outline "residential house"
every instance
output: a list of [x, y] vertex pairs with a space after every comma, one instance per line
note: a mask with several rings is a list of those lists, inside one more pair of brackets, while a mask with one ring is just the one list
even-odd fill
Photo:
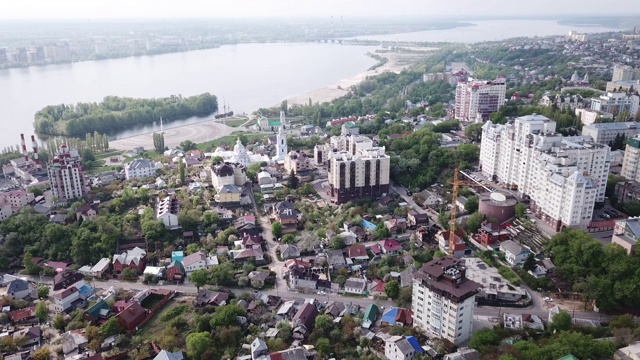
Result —
[[367, 329], [371, 327], [371, 325], [375, 323], [377, 319], [379, 313], [379, 309], [377, 305], [373, 304], [369, 304], [365, 310], [363, 320], [362, 327]]
[[427, 214], [420, 213], [414, 210], [411, 210], [407, 215], [408, 225], [410, 228], [414, 228], [418, 226], [427, 226], [429, 223], [429, 218]]
[[347, 248], [347, 257], [351, 259], [354, 263], [360, 263], [368, 261], [369, 259], [366, 248], [364, 244], [354, 244], [356, 245], [352, 245]]
[[403, 326], [412, 326], [413, 322], [413, 315], [411, 310], [403, 308], [399, 308], [393, 307], [383, 314], [381, 320], [381, 324], [385, 325], [396, 326], [396, 325]]
[[248, 274], [248, 278], [250, 282], [252, 287], [262, 288], [265, 284], [265, 282], [269, 276], [269, 273], [264, 271], [253, 271]]
[[338, 270], [338, 269], [347, 267], [347, 263], [344, 256], [343, 251], [339, 249], [331, 250], [327, 249], [325, 251], [327, 258], [327, 262], [330, 268], [334, 270]]
[[230, 294], [219, 292], [212, 291], [201, 289], [198, 292], [193, 304], [197, 307], [212, 306], [216, 307], [219, 306], [226, 305]]
[[406, 219], [402, 217], [395, 217], [384, 221], [384, 226], [392, 233], [404, 232], [407, 228], [408, 224]]
[[462, 213], [466, 212], [465, 211], [465, 206], [468, 200], [466, 197], [460, 195], [456, 200], [456, 207], [457, 207], [459, 212]]
[[269, 350], [265, 342], [261, 338], [256, 338], [250, 345], [251, 360], [269, 360], [271, 359], [270, 355]]
[[180, 261], [182, 262], [184, 258], [184, 251], [172, 251], [171, 256], [171, 261]]
[[393, 239], [386, 239], [384, 240], [383, 240], [378, 243], [380, 246], [384, 254], [396, 254], [401, 252], [402, 250], [402, 246], [397, 240]]
[[111, 310], [108, 304], [105, 300], [101, 299], [96, 302], [96, 303], [85, 310], [84, 315], [84, 319], [94, 324], [98, 324], [107, 319], [112, 315]]
[[374, 294], [380, 294], [384, 293], [384, 288], [386, 284], [383, 280], [377, 279], [373, 279], [370, 284], [369, 287], [369, 293]]
[[504, 253], [506, 261], [512, 266], [520, 265], [525, 262], [525, 261], [532, 253], [530, 250], [519, 244], [511, 240], [507, 240], [500, 244], [500, 251]]
[[317, 317], [318, 313], [317, 307], [313, 304], [308, 303], [304, 303], [298, 310], [292, 319], [293, 337], [297, 339], [304, 339], [313, 331], [316, 317]]
[[7, 314], [12, 323], [17, 324], [37, 322], [37, 318], [35, 316], [35, 306], [31, 306], [23, 309], [12, 311]]
[[367, 282], [366, 279], [360, 278], [356, 278], [352, 277], [347, 279], [345, 283], [344, 288], [345, 293], [348, 293], [357, 294], [361, 295], [365, 293], [366, 289]]
[[95, 297], [95, 291], [92, 287], [85, 283], [85, 284], [82, 285], [77, 287], [78, 291], [80, 295], [80, 298], [88, 302], [88, 301], [92, 301]]
[[130, 268], [135, 270], [139, 274], [143, 272], [146, 264], [146, 251], [138, 247], [133, 248], [135, 249], [125, 251], [121, 254], [115, 254], [113, 257], [113, 267], [115, 272], [119, 274], [126, 268]]
[[504, 327], [508, 329], [517, 330], [521, 330], [526, 328], [544, 331], [544, 327], [543, 320], [538, 316], [534, 314], [513, 314], [505, 313], [503, 316]]
[[325, 310], [324, 314], [327, 315], [332, 316], [334, 319], [340, 317], [341, 313], [345, 310], [345, 304], [341, 302], [333, 301], [329, 301], [325, 309]]
[[435, 207], [442, 203], [442, 199], [435, 193], [428, 190], [424, 190], [415, 196], [422, 202], [422, 206], [425, 207]]
[[272, 352], [270, 355], [270, 360], [307, 360], [311, 357], [307, 355], [307, 352], [304, 347], [299, 346], [276, 352]]
[[274, 204], [272, 209], [275, 219], [283, 225], [283, 227], [288, 225], [293, 226], [297, 225], [298, 219], [300, 213], [295, 208], [294, 204], [289, 201], [282, 201]]
[[[385, 355], [386, 359], [391, 360], [409, 360], [413, 359], [416, 354], [420, 354], [424, 352], [422, 348], [414, 337], [393, 336], [385, 339]], [[414, 338], [411, 340], [416, 340], [410, 342], [408, 338]]]
[[32, 326], [34, 327], [25, 328], [17, 331], [13, 334], [14, 338], [19, 337], [23, 337], [23, 341], [20, 346], [24, 348], [31, 347], [39, 347], [42, 341], [42, 332], [40, 326]]
[[283, 244], [279, 246], [280, 250], [280, 256], [284, 259], [290, 259], [300, 257], [300, 252], [296, 246], [291, 244]]
[[502, 226], [498, 224], [494, 224], [486, 220], [482, 225], [480, 229], [480, 243], [485, 246], [501, 241], [507, 240], [511, 235], [508, 228]]
[[58, 273], [64, 270], [69, 268], [72, 264], [71, 262], [67, 262], [49, 261], [45, 261], [42, 267], [44, 268], [46, 267], [50, 268], [54, 270]]
[[137, 302], [132, 302], [125, 305], [124, 309], [117, 314], [117, 317], [120, 324], [126, 331], [132, 331], [137, 330], [137, 328], [144, 320], [147, 315], [147, 311]]
[[544, 259], [536, 262], [536, 264], [533, 270], [529, 270], [528, 273], [535, 277], [537, 279], [543, 278], [547, 276], [552, 273], [555, 268], [555, 266], [550, 259]]
[[229, 252], [236, 263], [243, 263], [249, 260], [253, 260], [255, 265], [259, 265], [265, 262], [263, 249], [258, 249], [254, 248], [255, 249], [249, 249], [233, 250], [229, 251]]
[[240, 187], [233, 184], [226, 184], [219, 189], [214, 197], [215, 203], [224, 204], [235, 204], [240, 202], [242, 191]]
[[17, 279], [12, 281], [7, 284], [6, 289], [5, 295], [10, 297], [15, 300], [18, 300], [32, 297], [33, 290], [29, 287], [29, 283], [26, 281], [21, 279]]
[[186, 271], [181, 261], [172, 261], [171, 264], [166, 267], [166, 276], [167, 280], [172, 281], [180, 282], [184, 281], [186, 275]]
[[83, 220], [81, 221], [93, 220], [98, 216], [99, 212], [98, 206], [93, 204], [91, 205], [83, 205], [78, 207], [75, 214], [76, 216], [76, 220], [78, 221]]
[[84, 284], [84, 275], [69, 269], [65, 269], [54, 276], [53, 285], [53, 290], [55, 291], [67, 288], [75, 284], [79, 283]]
[[71, 310], [73, 310], [75, 301], [80, 300], [80, 293], [76, 287], [72, 287], [55, 292], [52, 296], [54, 301], [55, 311], [59, 313], [65, 312]]
[[388, 196], [381, 197], [377, 202], [379, 206], [385, 208], [389, 208], [389, 207], [393, 201], [393, 199], [387, 195]]
[[146, 159], [136, 159], [129, 163], [124, 166], [125, 173], [125, 177], [127, 180], [134, 179], [138, 178], [138, 179], [151, 177], [155, 176], [157, 168], [156, 165], [153, 161]]
[[99, 278], [101, 278], [105, 276], [110, 267], [111, 261], [109, 258], [102, 258], [101, 260], [96, 263], [92, 268], [91, 266], [90, 275]]
[[295, 302], [296, 301], [293, 300], [285, 302], [278, 308], [275, 318], [278, 320], [282, 320], [283, 319], [288, 320], [292, 320], [297, 311], [295, 307]]
[[161, 350], [153, 359], [154, 360], [183, 360], [184, 358], [182, 351], [173, 352], [169, 352], [165, 350]]
[[315, 291], [318, 285], [319, 275], [310, 268], [302, 269], [297, 267], [293, 267], [289, 272], [289, 287], [298, 291], [303, 292]]
[[[465, 231], [457, 228], [453, 234], [454, 238], [453, 240], [454, 244], [454, 251], [453, 256], [456, 258], [460, 258], [465, 254], [466, 244], [464, 238], [467, 236]], [[451, 233], [448, 231], [439, 231], [436, 235], [436, 239], [438, 242], [439, 250], [449, 255], [449, 246]]]
[[70, 357], [74, 355], [78, 355], [84, 351], [88, 344], [88, 339], [83, 335], [81, 330], [73, 330], [62, 334], [62, 348], [64, 355]]
[[188, 276], [191, 272], [202, 269], [208, 269], [219, 264], [218, 259], [216, 255], [208, 255], [201, 251], [199, 251], [185, 257], [182, 262], [187, 275]]
[[161, 221], [164, 223], [165, 228], [170, 229], [175, 229], [180, 227], [178, 220], [178, 214], [180, 210], [179, 202], [174, 196], [168, 196], [161, 200], [159, 199], [157, 200], [155, 212], [156, 220]]
[[615, 360], [640, 360], [640, 342], [635, 342], [627, 346], [619, 349], [614, 353], [613, 358]]

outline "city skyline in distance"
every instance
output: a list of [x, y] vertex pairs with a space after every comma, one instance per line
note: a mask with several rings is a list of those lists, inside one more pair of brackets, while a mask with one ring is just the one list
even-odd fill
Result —
[[610, 0], [604, 7], [600, 1], [590, 0], [571, 0], [565, 1], [541, 0], [534, 4], [523, 5], [522, 3], [504, 0], [486, 0], [481, 2], [473, 0], [462, 0], [465, 6], [452, 6], [451, 2], [443, 0], [402, 0], [391, 2], [384, 0], [226, 0], [184, 0], [178, 3], [170, 0], [137, 0], [133, 1], [119, 0], [22, 0], [18, 2], [7, 2], [3, 4], [0, 19], [28, 20], [47, 19], [152, 19], [165, 18], [178, 19], [182, 18], [293, 17], [398, 17], [405, 16], [414, 18], [420, 16], [429, 19], [441, 17], [457, 18], [501, 17], [510, 16], [518, 17], [529, 16], [547, 17], [590, 16], [627, 16], [640, 15], [640, 2], [625, 0]]

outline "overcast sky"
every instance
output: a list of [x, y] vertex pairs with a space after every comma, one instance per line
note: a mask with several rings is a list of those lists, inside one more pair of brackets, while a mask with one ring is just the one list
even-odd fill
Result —
[[629, 15], [640, 14], [640, 1], [636, 0], [543, 0], [532, 1], [498, 0], [301, 0], [0, 0], [0, 19], [59, 19], [124, 18], [194, 18], [229, 17], [320, 16], [418, 16], [433, 17], [442, 16], [451, 17], [456, 16], [473, 17], [527, 15], [563, 16], [574, 15]]

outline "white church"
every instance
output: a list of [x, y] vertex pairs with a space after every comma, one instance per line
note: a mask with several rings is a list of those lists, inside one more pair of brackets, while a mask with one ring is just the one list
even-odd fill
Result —
[[250, 151], [248, 151], [238, 138], [232, 152], [219, 147], [212, 153], [204, 154], [208, 157], [222, 157], [224, 162], [229, 163], [236, 163], [247, 167], [252, 164], [263, 162], [283, 163], [288, 152], [287, 139], [284, 131], [285, 119], [284, 111], [280, 113], [280, 124], [277, 136], [276, 151], [277, 149], [276, 155], [271, 159], [266, 155], [256, 154]]

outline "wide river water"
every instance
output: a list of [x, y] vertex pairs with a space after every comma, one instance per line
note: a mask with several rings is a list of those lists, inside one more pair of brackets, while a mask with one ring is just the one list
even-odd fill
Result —
[[[32, 122], [35, 112], [47, 105], [65, 103], [96, 102], [108, 95], [139, 97], [161, 97], [177, 94], [187, 96], [208, 92], [218, 96], [221, 110], [225, 101], [235, 113], [249, 113], [259, 108], [275, 105], [284, 99], [335, 83], [363, 72], [376, 62], [366, 55], [373, 47], [315, 43], [243, 44], [212, 49], [170, 54], [0, 70], [0, 148], [19, 144], [19, 133], [33, 134]], [[381, 40], [452, 41], [468, 42], [505, 39], [509, 37], [563, 34], [572, 28], [550, 21], [501, 20], [473, 22], [478, 26], [412, 33], [366, 37]], [[117, 135], [123, 137], [156, 130], [152, 125], [139, 129], [134, 129]], [[578, 31], [591, 32], [612, 30], [599, 27], [578, 27]], [[195, 118], [179, 122], [181, 125], [199, 120]]]

